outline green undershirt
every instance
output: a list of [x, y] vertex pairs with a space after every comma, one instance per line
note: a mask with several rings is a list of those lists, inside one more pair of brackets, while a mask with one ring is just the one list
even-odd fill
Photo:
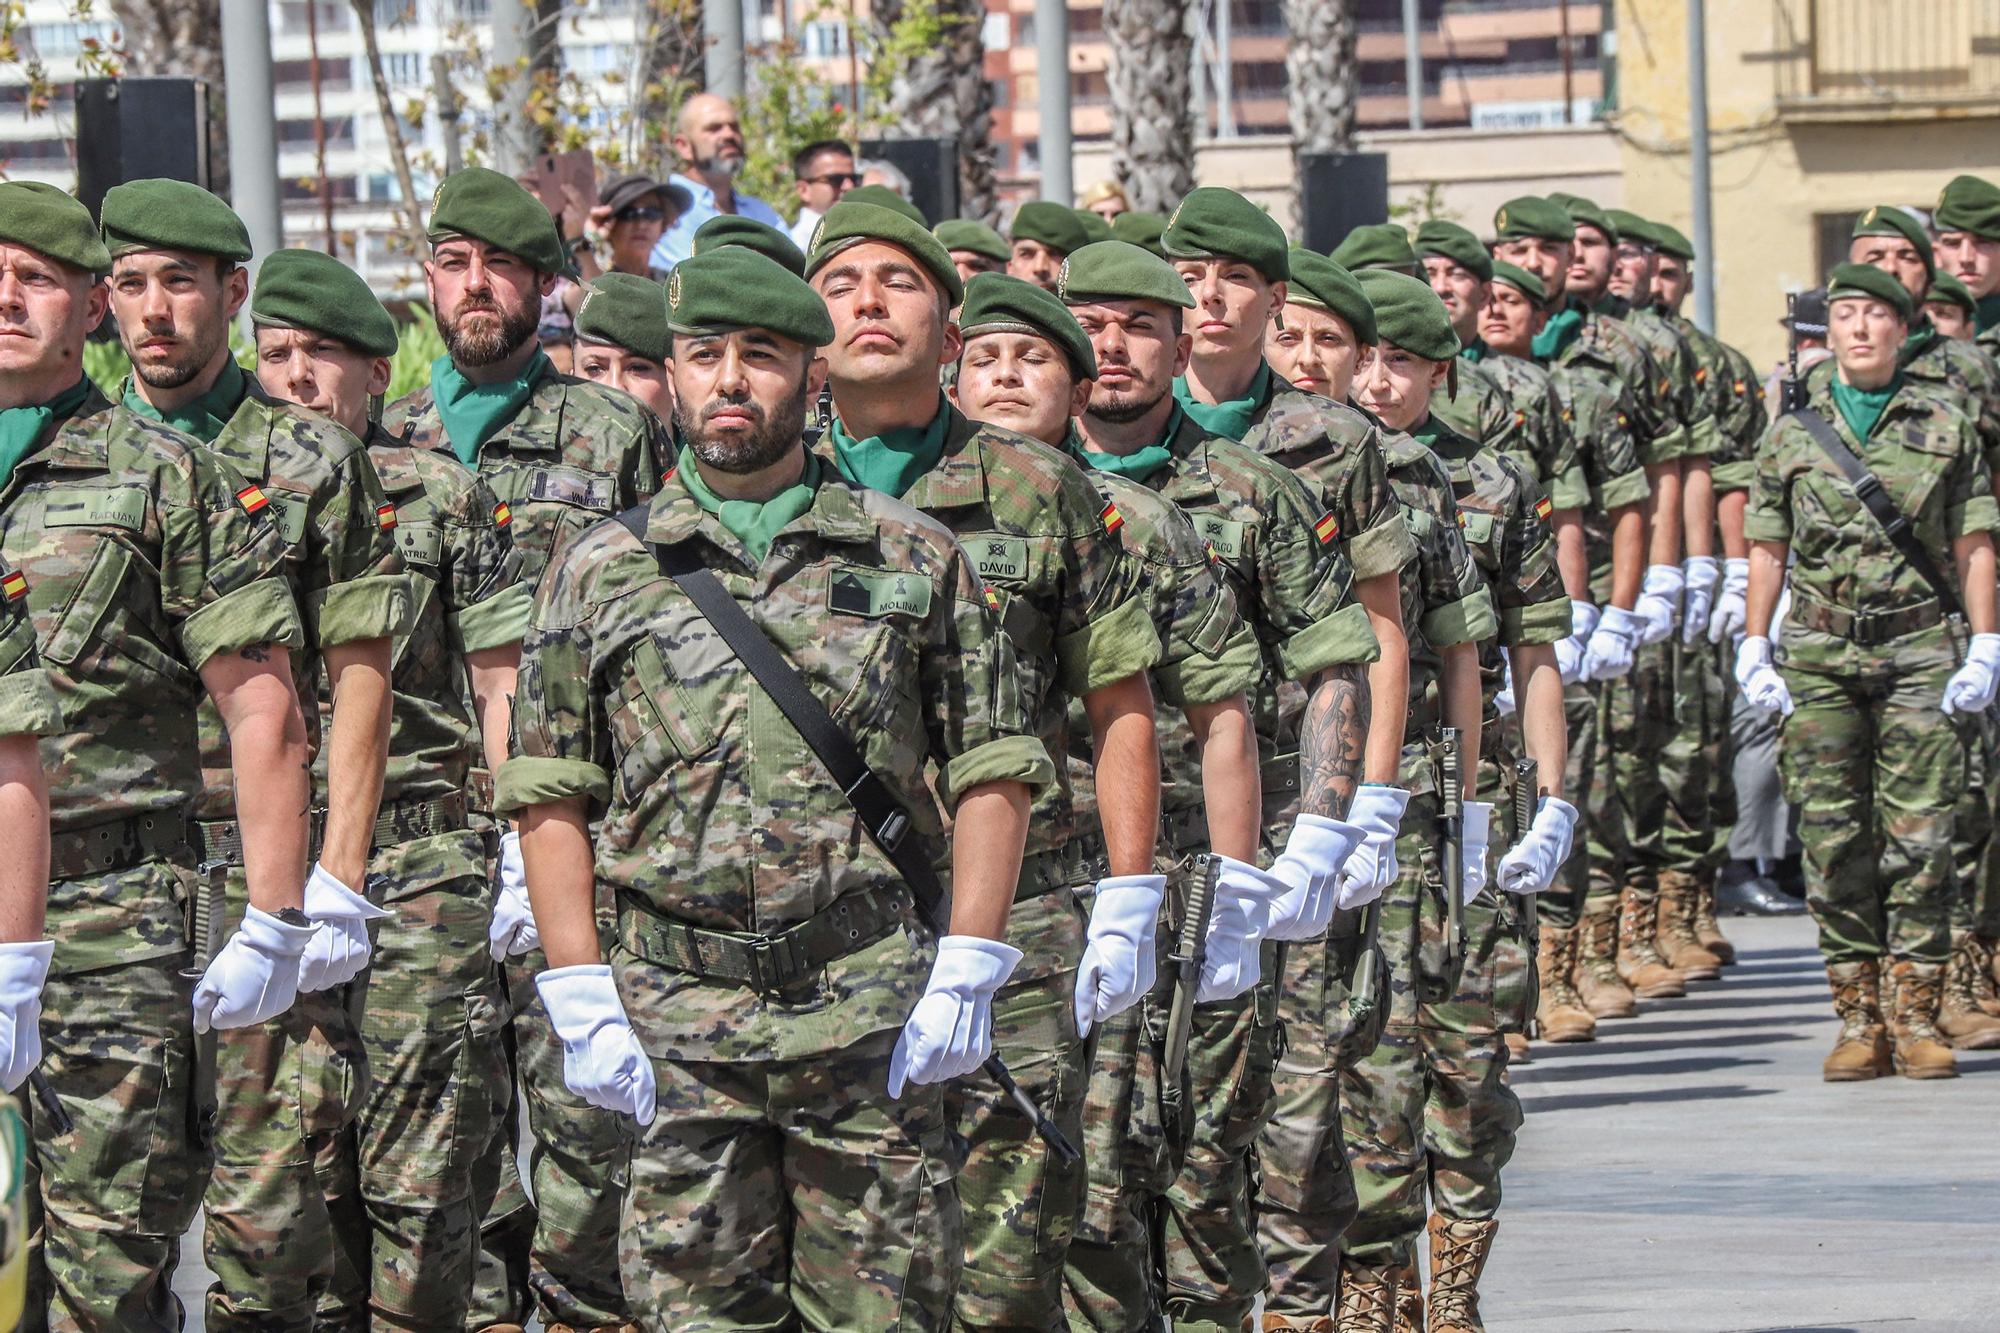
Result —
[[163, 423], [192, 436], [206, 444], [212, 444], [234, 414], [247, 392], [247, 377], [239, 365], [232, 359], [226, 361], [214, 384], [207, 392], [172, 410], [163, 411], [140, 396], [134, 379], [127, 377], [121, 395], [123, 405], [140, 415]]
[[856, 439], [850, 436], [837, 416], [830, 422], [828, 435], [833, 447], [836, 464], [842, 476], [855, 484], [900, 498], [923, 476], [936, 467], [944, 452], [949, 415], [942, 395], [932, 419], [924, 426], [891, 429], [887, 434]]
[[1980, 334], [2000, 325], [2000, 290], [1975, 301], [1975, 319], [1976, 329]]
[[1542, 331], [1533, 336], [1531, 351], [1538, 360], [1552, 361], [1561, 355], [1579, 334], [1585, 322], [1584, 312], [1573, 306], [1566, 307], [1548, 319]]
[[1185, 376], [1175, 379], [1174, 394], [1181, 408], [1199, 425], [1209, 432], [1233, 440], [1241, 440], [1251, 427], [1255, 415], [1269, 399], [1273, 376], [1268, 363], [1261, 360], [1244, 397], [1212, 404], [1201, 401], [1195, 397]]
[[90, 385], [87, 379], [80, 378], [76, 385], [44, 404], [0, 409], [0, 487], [6, 484], [16, 466], [25, 458], [52, 421], [72, 416], [87, 399]]
[[806, 451], [804, 472], [798, 482], [764, 501], [726, 500], [715, 495], [702, 478], [691, 450], [683, 445], [678, 457], [677, 473], [684, 486], [702, 509], [715, 515], [724, 528], [743, 541], [757, 563], [762, 563], [776, 534], [811, 508], [820, 480], [819, 464], [815, 455]]
[[1143, 447], [1127, 455], [1099, 453], [1087, 447], [1072, 424], [1068, 445], [1071, 453], [1092, 469], [1132, 480], [1139, 481], [1172, 461], [1173, 454], [1164, 441], [1173, 439], [1181, 427], [1185, 410], [1177, 403], [1166, 424], [1161, 443]]
[[1880, 420], [1901, 383], [1901, 371], [1888, 384], [1879, 390], [1865, 390], [1852, 387], [1836, 373], [1832, 381], [1832, 395], [1837, 409], [1858, 440], [1866, 441]]
[[468, 466], [474, 465], [479, 449], [524, 407], [542, 376], [554, 368], [544, 352], [538, 349], [519, 374], [501, 382], [474, 385], [458, 369], [448, 354], [435, 359], [430, 370], [433, 398], [453, 453]]

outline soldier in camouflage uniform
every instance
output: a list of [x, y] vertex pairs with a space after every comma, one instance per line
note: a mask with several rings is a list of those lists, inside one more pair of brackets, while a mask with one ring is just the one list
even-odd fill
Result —
[[[0, 942], [0, 1088], [12, 1094], [37, 1069], [43, 1054], [40, 1027], [42, 995], [54, 946], [45, 936], [50, 840], [48, 787], [39, 756], [39, 737], [56, 735], [63, 729], [60, 706], [40, 662], [24, 591], [19, 599], [0, 594], [0, 807], [11, 831], [4, 851], [0, 851], [0, 907], [5, 913]], [[5, 400], [15, 405], [0, 408], [0, 465], [10, 470], [54, 415], [17, 392]]]
[[[1106, 827], [1108, 871], [1116, 879], [1152, 873], [1159, 772], [1148, 671], [1162, 650], [1138, 589], [1139, 568], [1105, 529], [1104, 506], [1080, 469], [1057, 451], [995, 426], [974, 426], [934, 389], [940, 366], [954, 359], [959, 337], [945, 315], [964, 295], [949, 255], [930, 233], [892, 210], [842, 202], [822, 219], [808, 261], [808, 277], [826, 301], [839, 335], [827, 353], [834, 416], [820, 450], [845, 478], [900, 498], [950, 527], [972, 554], [978, 574], [993, 591], [1015, 650], [1029, 723], [1053, 756], [1067, 754], [1069, 702], [1080, 700], [1090, 721], [1098, 781], [1147, 814], [1145, 825]], [[1061, 1322], [1063, 1260], [1084, 1195], [1084, 1166], [1056, 1158], [1005, 1094], [981, 1077], [947, 1090], [946, 1105], [968, 1151], [957, 1180], [967, 1244], [955, 1315], [965, 1327], [1057, 1328]], [[1088, 922], [1073, 893], [1064, 853], [1074, 830], [1066, 773], [1038, 797], [1007, 939], [1027, 957], [994, 1004], [995, 1043], [1026, 1089], [1073, 1139], [1079, 1138], [1088, 1067], [1077, 1015], [1078, 968], [1102, 962], [1106, 949], [1141, 958], [1152, 942], [1113, 938], [1094, 903]]]
[[[671, 343], [665, 321], [665, 289], [661, 283], [632, 274], [608, 273], [589, 283], [575, 318], [575, 371], [578, 377], [630, 395], [664, 422], [671, 422], [673, 411], [671, 380], [667, 366]], [[746, 225], [762, 226], [744, 218]]]
[[[599, 524], [565, 547], [539, 588], [522, 671], [517, 755], [500, 770], [498, 806], [519, 809], [550, 969], [537, 982], [566, 1048], [566, 1078], [580, 1094], [639, 1121], [622, 1229], [622, 1270], [635, 1313], [646, 1327], [946, 1329], [960, 1241], [941, 1080], [970, 1074], [990, 1049], [993, 995], [1023, 955], [1001, 942], [1028, 822], [1030, 789], [1054, 778], [1049, 754], [1024, 726], [1012, 653], [969, 557], [943, 526], [875, 490], [851, 484], [801, 444], [814, 350], [834, 336], [825, 308], [806, 284], [762, 256], [732, 246], [682, 262], [668, 290], [682, 455], [659, 496], [625, 522]], [[847, 795], [783, 718], [660, 563], [672, 546], [692, 556], [779, 646], [910, 818], [912, 835], [941, 850], [942, 814], [954, 817], [951, 931], [937, 940]], [[600, 873], [618, 897], [615, 969], [601, 965], [591, 886]], [[595, 858], [585, 819], [601, 813]]]
[[[1952, 925], [1953, 804], [1966, 779], [1966, 737], [1960, 725], [1992, 704], [2000, 654], [1995, 611], [1993, 533], [2000, 520], [1976, 429], [1951, 396], [1909, 372], [1901, 357], [1916, 304], [1905, 284], [1875, 266], [1849, 263], [1834, 269], [1828, 290], [1834, 373], [1813, 378], [1808, 404], [1875, 475], [1947, 586], [1941, 591], [1898, 549], [1797, 414], [1781, 418], [1760, 448], [1745, 531], [1753, 544], [1745, 639], [1734, 671], [1751, 704], [1784, 713], [1781, 762], [1789, 799], [1799, 811], [1808, 892], [1843, 1029], [1822, 1070], [1827, 1081], [1869, 1080], [1893, 1069], [1912, 1078], [1953, 1078], [1956, 1060], [1936, 1026]], [[1797, 552], [1781, 656], [1769, 636], [1788, 557]], [[1946, 592], [1964, 606], [1965, 622], [1944, 616]]]
[[362, 1032], [372, 1076], [353, 1132], [322, 1156], [320, 1171], [343, 1243], [334, 1289], [320, 1307], [319, 1328], [367, 1327], [369, 1316], [394, 1328], [462, 1328], [471, 1295], [483, 1202], [473, 1196], [472, 1167], [504, 1133], [497, 1113], [508, 1101], [504, 992], [485, 948], [493, 898], [483, 839], [470, 825], [464, 790], [476, 734], [493, 760], [503, 758], [528, 595], [507, 530], [512, 517], [471, 470], [437, 451], [412, 449], [380, 433], [368, 413], [385, 386], [397, 341], [394, 323], [361, 279], [338, 261], [315, 251], [287, 250], [265, 259], [252, 298], [259, 383], [270, 394], [322, 412], [364, 441], [397, 518], [396, 541], [413, 581], [414, 622], [396, 644], [388, 762], [371, 859], [372, 890], [393, 914], [378, 926]]
[[[449, 352], [432, 365], [431, 383], [388, 407], [381, 430], [416, 448], [444, 451], [476, 471], [509, 510], [523, 578], [532, 588], [556, 548], [585, 527], [654, 493], [671, 443], [660, 419], [623, 394], [557, 372], [541, 352], [535, 334], [539, 302], [568, 264], [549, 212], [508, 176], [469, 168], [440, 185], [428, 227], [433, 249], [426, 280]], [[498, 1151], [481, 1169], [499, 1177], [497, 1201], [490, 1215], [474, 1314], [499, 1330], [527, 1322], [516, 1287], [529, 1260], [525, 1232], [532, 1228], [532, 1284], [545, 1324], [573, 1331], [618, 1327], [630, 1320], [618, 1283], [619, 1163], [629, 1136], [623, 1126], [567, 1092], [561, 1076], [561, 1052], [531, 981], [541, 967], [514, 835], [503, 833], [492, 946], [504, 954], [517, 1070], [535, 1143], [530, 1160], [535, 1210], [520, 1192], [511, 1151]], [[608, 930], [611, 903], [600, 904]]]
[[[351, 1129], [367, 1076], [356, 1020], [360, 997], [345, 990], [368, 962], [368, 923], [383, 914], [363, 894], [386, 753], [391, 637], [405, 627], [411, 605], [392, 535], [394, 515], [358, 440], [317, 415], [271, 398], [243, 373], [229, 353], [225, 331], [247, 296], [248, 239], [242, 223], [218, 198], [182, 181], [127, 182], [106, 194], [101, 222], [113, 257], [110, 304], [135, 371], [122, 390], [125, 407], [186, 431], [261, 491], [276, 517], [308, 642], [291, 660], [300, 700], [317, 700], [322, 663], [330, 697], [340, 700], [324, 733], [328, 764], [315, 786], [315, 804], [326, 811], [303, 908], [320, 926], [300, 980], [305, 997], [278, 1019], [220, 1042], [214, 1170], [204, 1200], [206, 1261], [216, 1276], [206, 1299], [208, 1327], [308, 1327], [332, 1277], [334, 1246], [327, 1203], [313, 1170], [314, 1154]], [[226, 868], [231, 905], [246, 901], [243, 850], [224, 717], [205, 705], [200, 732], [206, 784], [194, 812], [203, 861]], [[319, 708], [306, 706], [308, 744], [320, 751]]]
[[[10, 446], [0, 494], [0, 606], [31, 620], [62, 717], [22, 718], [50, 736], [41, 749], [52, 800], [48, 934], [57, 944], [43, 998], [44, 1068], [77, 1128], [63, 1137], [30, 1105], [35, 1144], [25, 1185], [33, 1234], [25, 1327], [177, 1330], [182, 1314], [171, 1289], [179, 1239], [193, 1220], [208, 1166], [193, 1087], [196, 1031], [260, 1024], [291, 1006], [314, 925], [300, 910], [308, 849], [307, 733], [294, 690], [291, 653], [305, 643], [268, 499], [184, 435], [104, 398], [79, 372], [86, 334], [103, 319], [110, 256], [83, 206], [44, 185], [0, 184], [0, 268], [16, 296], [6, 318], [20, 329], [0, 364]], [[197, 889], [186, 814], [204, 786], [196, 713], [208, 699], [230, 726], [230, 758], [257, 777], [237, 803], [252, 871], [244, 920], [190, 994], [187, 905]]]

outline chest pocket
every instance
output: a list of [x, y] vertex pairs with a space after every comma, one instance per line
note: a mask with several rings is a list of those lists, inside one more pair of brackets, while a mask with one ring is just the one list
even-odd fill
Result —
[[517, 539], [528, 551], [553, 552], [571, 536], [617, 511], [617, 486], [614, 478], [561, 464], [514, 464], [501, 471], [484, 474], [498, 498], [508, 504], [513, 513]]
[[625, 801], [636, 804], [656, 779], [679, 762], [697, 760], [716, 748], [720, 736], [715, 709], [703, 709], [672, 670], [656, 637], [650, 634], [636, 642], [627, 659], [627, 669], [618, 684], [618, 699], [609, 716], [615, 761]]
[[103, 664], [114, 657], [130, 664], [145, 675], [185, 687], [193, 673], [161, 647], [143, 621], [124, 601], [132, 591], [134, 565], [139, 561], [131, 549], [107, 533], [101, 536], [87, 572], [77, 583], [59, 613], [53, 619], [41, 651], [44, 660], [84, 675], [98, 675]]

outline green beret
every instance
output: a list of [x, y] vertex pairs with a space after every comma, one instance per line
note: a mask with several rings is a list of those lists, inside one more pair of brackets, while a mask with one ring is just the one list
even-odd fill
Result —
[[1184, 281], [1168, 262], [1124, 241], [1113, 240], [1089, 244], [1067, 257], [1057, 278], [1057, 297], [1068, 304], [1079, 305], [1108, 300], [1148, 300], [1188, 310], [1196, 304]]
[[140, 250], [175, 250], [206, 254], [237, 263], [248, 261], [253, 253], [247, 229], [239, 216], [220, 197], [190, 182], [156, 178], [129, 182], [112, 187], [104, 196], [100, 212], [104, 242], [113, 256]]
[[1090, 242], [1090, 237], [1071, 208], [1049, 201], [1031, 201], [1020, 206], [1012, 221], [1011, 239], [1035, 241], [1056, 252], [1067, 254]]
[[934, 237], [948, 250], [968, 252], [1004, 263], [1012, 256], [1006, 240], [995, 230], [984, 222], [968, 219], [952, 219], [939, 223], [933, 230]]
[[1922, 224], [1905, 209], [1892, 205], [1878, 205], [1870, 208], [1860, 215], [1851, 231], [1851, 238], [1876, 237], [1898, 237], [1909, 241], [1921, 257], [1928, 273], [1935, 272], [1932, 242]]
[[1834, 268], [1828, 279], [1826, 298], [1829, 309], [1840, 299], [1863, 297], [1879, 300], [1895, 309], [1907, 323], [1914, 317], [1915, 307], [1909, 292], [1897, 278], [1881, 269], [1869, 264], [1843, 263]]
[[308, 330], [337, 339], [360, 353], [377, 357], [393, 357], [398, 349], [398, 333], [392, 318], [362, 278], [342, 262], [322, 252], [308, 249], [284, 249], [267, 256], [260, 266], [249, 307], [253, 323], [260, 326]]
[[736, 245], [756, 251], [800, 276], [804, 275], [805, 255], [788, 235], [769, 225], [741, 215], [718, 214], [697, 228], [691, 242], [691, 255], [729, 245]]
[[58, 188], [38, 182], [0, 182], [0, 240], [21, 245], [56, 261], [94, 274], [109, 269], [110, 257], [88, 208]]
[[817, 224], [809, 246], [805, 277], [809, 279], [839, 253], [860, 243], [879, 242], [903, 249], [926, 270], [943, 290], [952, 306], [963, 300], [963, 285], [947, 250], [929, 230], [899, 212], [867, 203], [849, 203], [844, 199], [834, 204]]
[[1550, 200], [1535, 196], [1523, 196], [1507, 201], [1497, 210], [1494, 220], [1495, 235], [1501, 239], [1540, 239], [1554, 241], [1571, 241], [1574, 237], [1574, 224], [1566, 210]]
[[1538, 305], [1546, 300], [1546, 287], [1538, 275], [1510, 263], [1495, 260], [1494, 265], [1493, 281], [1506, 283], [1527, 295]]
[[1431, 361], [1446, 362], [1458, 354], [1461, 345], [1444, 304], [1426, 282], [1388, 269], [1369, 269], [1355, 275], [1374, 310], [1379, 345], [1392, 345]]
[[1161, 246], [1169, 259], [1234, 258], [1248, 263], [1270, 282], [1285, 281], [1289, 276], [1289, 245], [1283, 229], [1270, 215], [1237, 191], [1220, 187], [1200, 187], [1191, 192], [1174, 211], [1162, 233]]
[[1147, 211], [1128, 211], [1120, 215], [1111, 222], [1112, 235], [1115, 239], [1135, 245], [1159, 257], [1166, 257], [1160, 240], [1168, 219], [1163, 214]]
[[1472, 231], [1456, 223], [1434, 219], [1421, 224], [1416, 234], [1414, 248], [1419, 259], [1435, 256], [1449, 259], [1483, 281], [1490, 281], [1492, 276], [1492, 258], [1485, 246]]
[[553, 217], [546, 206], [512, 177], [486, 168], [470, 167], [451, 174], [440, 183], [434, 195], [426, 234], [433, 245], [459, 235], [492, 245], [523, 260], [542, 274], [571, 276], [574, 271]]
[[1114, 238], [1111, 224], [1100, 215], [1088, 209], [1078, 208], [1072, 210], [1083, 229], [1089, 244]]
[[840, 197], [845, 200], [887, 208], [897, 212], [921, 226], [928, 227], [928, 222], [921, 211], [914, 204], [891, 188], [880, 184], [855, 186]]
[[[656, 362], [665, 362], [671, 354], [671, 336], [667, 324], [665, 292], [661, 283], [639, 275], [614, 272], [601, 275], [588, 284], [574, 320], [575, 336], [582, 341], [611, 344]], [[711, 253], [728, 247], [711, 245]]]
[[1940, 231], [1963, 231], [1985, 239], [2000, 240], [2000, 187], [1972, 175], [1959, 175], [1949, 182], [1940, 195], [1933, 213], [1934, 223]]
[[1601, 232], [1615, 245], [1620, 238], [1617, 228], [1603, 208], [1595, 202], [1576, 195], [1560, 192], [1553, 192], [1547, 197], [1551, 202], [1561, 207], [1567, 212], [1573, 223], [1591, 226]]
[[1287, 304], [1296, 304], [1323, 309], [1342, 318], [1351, 328], [1356, 339], [1363, 344], [1374, 344], [1378, 333], [1374, 310], [1355, 275], [1334, 260], [1301, 247], [1291, 254], [1291, 281], [1288, 287]]
[[825, 302], [806, 281], [757, 251], [731, 244], [682, 261], [675, 266], [667, 281], [666, 319], [669, 332], [696, 337], [744, 328], [761, 328], [815, 350], [831, 342], [836, 335]]
[[1641, 216], [1627, 210], [1609, 209], [1604, 211], [1606, 218], [1616, 230], [1617, 238], [1622, 242], [1629, 242], [1651, 248], [1658, 249], [1657, 232], [1653, 225]]
[[1975, 315], [1977, 311], [1976, 300], [1962, 281], [1949, 274], [1937, 273], [1933, 278], [1925, 294], [1925, 302], [1946, 302], [1959, 307], [1969, 315]]
[[1354, 228], [1331, 253], [1331, 258], [1353, 272], [1371, 268], [1387, 268], [1413, 272], [1418, 268], [1418, 259], [1405, 230], [1398, 223], [1368, 224]]
[[1683, 232], [1668, 224], [1655, 221], [1650, 224], [1654, 235], [1655, 244], [1661, 253], [1692, 264], [1696, 256], [1691, 242]]
[[1004, 274], [986, 273], [975, 275], [967, 285], [958, 324], [967, 343], [983, 333], [1020, 332], [1044, 337], [1062, 351], [1077, 379], [1095, 379], [1097, 369], [1091, 341], [1060, 299], [1036, 285]]

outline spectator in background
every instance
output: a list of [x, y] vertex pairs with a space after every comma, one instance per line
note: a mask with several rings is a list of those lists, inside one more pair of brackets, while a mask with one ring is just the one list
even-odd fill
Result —
[[692, 197], [684, 187], [672, 184], [663, 185], [644, 175], [617, 176], [604, 184], [598, 204], [590, 210], [581, 237], [586, 242], [573, 252], [579, 279], [561, 279], [556, 294], [565, 312], [574, 319], [583, 300], [587, 283], [606, 273], [620, 273], [642, 278], [663, 279], [665, 274], [652, 266], [651, 253], [666, 229], [692, 205]]
[[1097, 214], [1108, 224], [1131, 210], [1128, 198], [1120, 185], [1114, 181], [1105, 180], [1092, 185], [1082, 196], [1081, 205], [1084, 209]]
[[[1791, 315], [1778, 321], [1788, 332], [1797, 351], [1798, 374], [1802, 380], [1812, 366], [1832, 355], [1827, 345], [1827, 307], [1825, 289], [1820, 287], [1798, 293]], [[1780, 386], [1788, 371], [1788, 362], [1781, 359], [1765, 382], [1766, 409], [1774, 419], [1781, 410]]]
[[690, 254], [694, 231], [705, 221], [719, 214], [741, 215], [785, 231], [787, 224], [768, 202], [736, 191], [733, 183], [745, 165], [745, 147], [738, 114], [730, 101], [709, 92], [690, 97], [681, 107], [671, 145], [684, 170], [671, 176], [670, 183], [687, 189], [693, 202], [664, 234], [652, 251], [652, 267], [665, 272]]
[[906, 200], [911, 196], [912, 184], [908, 175], [893, 163], [879, 159], [864, 159], [859, 163], [860, 184], [877, 186], [888, 189]]
[[821, 217], [848, 190], [862, 182], [851, 147], [839, 140], [821, 140], [807, 145], [794, 156], [792, 164], [797, 195], [801, 206], [798, 218], [789, 230], [790, 239], [803, 250], [807, 248], [814, 228]]

